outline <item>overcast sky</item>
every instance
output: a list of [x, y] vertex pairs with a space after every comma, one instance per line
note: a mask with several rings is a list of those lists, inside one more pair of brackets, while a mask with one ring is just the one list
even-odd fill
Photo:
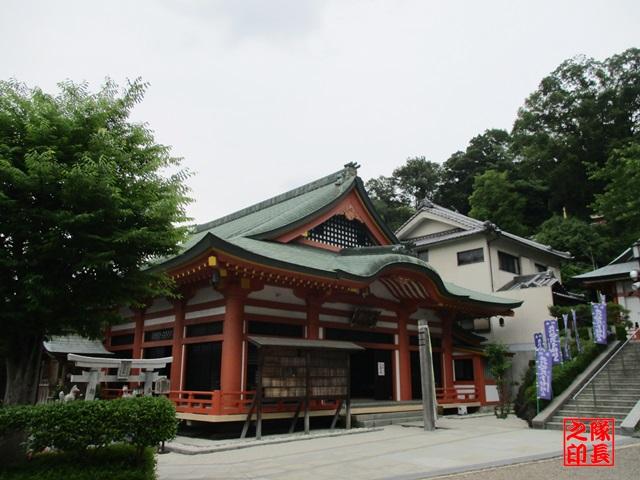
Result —
[[151, 84], [144, 102], [135, 110], [135, 120], [148, 122], [160, 142], [173, 146], [174, 155], [183, 157], [185, 166], [196, 172], [190, 183], [195, 201], [189, 212], [196, 222], [205, 222], [339, 169], [350, 160], [360, 162], [363, 179], [389, 174], [410, 156], [422, 155], [440, 163], [465, 146], [470, 138], [488, 128], [510, 128], [523, 100], [562, 60], [580, 54], [602, 59], [630, 47], [640, 47], [640, 2], [636, 0], [578, 1], [428, 1], [184, 0], [127, 1], [3, 0], [0, 9], [0, 79], [14, 78], [53, 92], [59, 80], [88, 81], [94, 89], [108, 76], [120, 82], [140, 76]]

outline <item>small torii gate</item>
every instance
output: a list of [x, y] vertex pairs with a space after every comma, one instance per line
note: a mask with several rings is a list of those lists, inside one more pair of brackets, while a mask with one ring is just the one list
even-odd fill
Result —
[[[155, 371], [165, 367], [167, 364], [172, 362], [172, 357], [167, 357], [151, 359], [129, 359], [107, 358], [84, 356], [70, 353], [67, 357], [68, 360], [74, 362], [76, 366], [80, 367], [89, 368], [89, 371], [85, 371], [80, 375], [71, 375], [71, 382], [88, 383], [85, 396], [85, 400], [93, 400], [95, 396], [97, 384], [100, 382], [144, 382], [143, 396], [150, 396], [153, 388], [153, 383], [157, 381], [159, 377], [159, 373]], [[101, 370], [108, 368], [118, 368], [117, 375], [109, 375]], [[136, 375], [131, 375], [131, 368], [140, 369], [140, 373]]]

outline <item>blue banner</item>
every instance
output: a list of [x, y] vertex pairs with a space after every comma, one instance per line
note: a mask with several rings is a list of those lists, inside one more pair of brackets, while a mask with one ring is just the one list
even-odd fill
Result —
[[553, 362], [552, 353], [546, 350], [536, 350], [536, 366], [537, 388], [537, 398], [540, 399], [551, 400], [553, 395], [552, 390], [552, 366]]
[[564, 357], [567, 361], [571, 359], [570, 340], [570, 331], [568, 325], [568, 314], [562, 314], [564, 330], [565, 332], [565, 339], [563, 351]]
[[592, 311], [593, 327], [594, 339], [595, 343], [600, 344], [607, 344], [607, 308], [606, 304], [602, 303], [593, 303], [592, 306]]
[[542, 333], [534, 333], [534, 341], [535, 349], [536, 351], [541, 349], [543, 350], [547, 349], [545, 347], [543, 335]]
[[563, 361], [560, 343], [559, 332], [557, 320], [553, 319], [554, 320], [544, 320], [544, 327], [547, 344], [547, 348], [551, 353], [554, 365], [557, 364], [563, 363]]
[[582, 353], [582, 347], [580, 341], [580, 337], [579, 332], [577, 326], [577, 321], [576, 312], [573, 308], [571, 311], [572, 313], [572, 317], [573, 329], [575, 333], [576, 346], [577, 348], [578, 353]]

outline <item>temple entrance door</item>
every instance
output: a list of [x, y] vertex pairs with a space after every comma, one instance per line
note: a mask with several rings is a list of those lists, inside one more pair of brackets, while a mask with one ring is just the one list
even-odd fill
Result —
[[[422, 399], [420, 364], [419, 355], [419, 351], [410, 351], [411, 363], [412, 394], [413, 399]], [[436, 388], [442, 388], [442, 355], [438, 352], [432, 352], [432, 356], [434, 371], [434, 376]]]
[[186, 360], [184, 389], [188, 391], [210, 391], [220, 389], [221, 352], [222, 342], [211, 342], [209, 343], [200, 343], [187, 345], [185, 359]]
[[393, 385], [392, 376], [392, 351], [388, 350], [375, 350], [375, 360], [376, 370], [374, 400], [392, 400], [393, 396], [392, 385]]
[[379, 350], [367, 349], [356, 353], [351, 356], [351, 396], [354, 398], [363, 398], [379, 400], [388, 400], [392, 399], [392, 381], [391, 358], [392, 351], [388, 350]]

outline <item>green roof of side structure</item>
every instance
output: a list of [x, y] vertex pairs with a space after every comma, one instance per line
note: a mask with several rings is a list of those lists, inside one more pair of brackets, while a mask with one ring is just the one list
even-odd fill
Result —
[[511, 309], [519, 306], [522, 302], [472, 291], [444, 281], [428, 264], [409, 253], [404, 247], [397, 245], [374, 247], [350, 248], [336, 252], [295, 243], [282, 243], [272, 240], [281, 234], [303, 224], [329, 210], [355, 188], [369, 211], [391, 243], [400, 243], [375, 211], [353, 166], [348, 164], [344, 169], [321, 179], [211, 222], [196, 226], [192, 234], [176, 256], [159, 260], [150, 268], [157, 269], [171, 269], [213, 248], [241, 258], [298, 272], [331, 278], [364, 281], [373, 279], [393, 267], [401, 267], [427, 274], [443, 295], [453, 299], [467, 301], [473, 304], [489, 304], [498, 309]]

